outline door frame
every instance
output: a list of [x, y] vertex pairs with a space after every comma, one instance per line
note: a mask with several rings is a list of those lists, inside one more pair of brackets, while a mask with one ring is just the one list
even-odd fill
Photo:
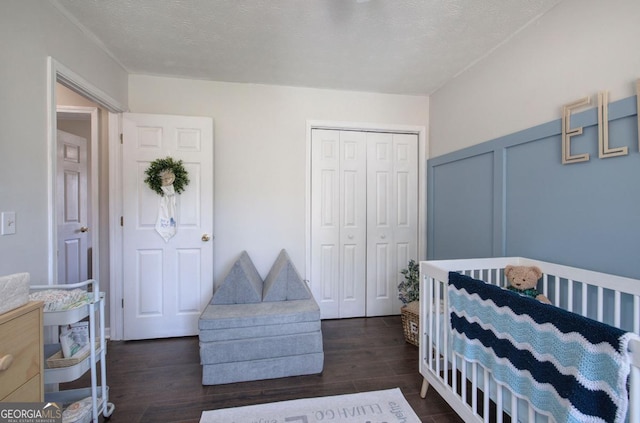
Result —
[[426, 259], [427, 245], [427, 177], [428, 141], [425, 126], [350, 122], [315, 120], [306, 120], [306, 145], [305, 196], [305, 280], [309, 283], [311, 276], [311, 179], [312, 152], [311, 148], [312, 130], [320, 129], [392, 133], [401, 133], [418, 135], [418, 260]]
[[[47, 63], [47, 172], [48, 229], [47, 234], [48, 256], [48, 279], [47, 284], [53, 284], [57, 277], [57, 224], [55, 214], [57, 203], [55, 188], [57, 167], [56, 162], [57, 130], [57, 107], [56, 84], [59, 83], [106, 109], [109, 113], [108, 126], [109, 158], [109, 200], [110, 214], [109, 218], [110, 232], [110, 265], [111, 272], [109, 305], [111, 335], [113, 339], [113, 329], [118, 330], [115, 320], [117, 316], [117, 310], [114, 299], [114, 293], [119, 290], [118, 286], [121, 282], [121, 278], [117, 279], [114, 264], [114, 244], [115, 240], [113, 235], [116, 230], [118, 219], [113, 213], [114, 208], [121, 203], [118, 199], [121, 191], [118, 187], [119, 176], [117, 172], [119, 163], [113, 163], [113, 157], [118, 155], [114, 151], [119, 145], [119, 122], [117, 114], [125, 111], [126, 107], [72, 70], [51, 56], [47, 56]], [[99, 260], [98, 251], [94, 251], [96, 260]], [[96, 223], [99, 215], [96, 207]], [[99, 153], [96, 160], [100, 160]]]

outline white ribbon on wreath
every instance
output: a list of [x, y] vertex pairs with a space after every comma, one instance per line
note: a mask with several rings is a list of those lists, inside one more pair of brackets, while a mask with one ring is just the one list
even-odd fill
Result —
[[173, 183], [175, 179], [175, 175], [169, 169], [160, 173], [162, 184], [161, 188], [164, 194], [160, 199], [159, 210], [157, 219], [155, 229], [167, 243], [176, 233], [177, 231], [176, 206], [176, 195]]

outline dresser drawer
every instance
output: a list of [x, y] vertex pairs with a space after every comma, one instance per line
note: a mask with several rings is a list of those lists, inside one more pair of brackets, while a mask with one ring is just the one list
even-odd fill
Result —
[[[18, 308], [15, 312], [9, 312], [0, 317], [0, 359], [8, 355], [13, 356], [13, 361], [6, 370], [0, 371], [0, 401], [17, 389], [30, 382], [32, 387], [34, 376], [40, 385], [40, 375], [43, 362], [41, 340], [42, 320], [41, 307], [23, 306], [30, 310], [25, 313], [20, 313]], [[39, 391], [43, 390], [39, 386]]]
[[5, 402], [43, 402], [42, 383], [40, 375], [35, 375], [34, 377], [17, 389], [10, 394], [1, 401]]

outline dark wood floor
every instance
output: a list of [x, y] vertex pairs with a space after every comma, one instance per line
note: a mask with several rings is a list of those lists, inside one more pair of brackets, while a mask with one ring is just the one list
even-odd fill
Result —
[[[399, 315], [386, 317], [333, 320], [323, 320], [322, 325], [325, 357], [324, 372], [320, 375], [303, 376], [211, 386], [202, 386], [197, 337], [141, 341], [109, 342], [107, 360], [107, 383], [110, 388], [110, 401], [115, 404], [115, 411], [108, 421], [112, 423], [157, 422], [199, 422], [201, 411], [302, 398], [343, 394], [399, 387], [407, 400], [423, 422], [438, 423], [462, 421], [432, 388], [425, 399], [420, 398], [419, 393], [422, 379], [418, 372], [418, 348], [405, 342]], [[86, 378], [61, 386], [61, 389], [86, 385]]]

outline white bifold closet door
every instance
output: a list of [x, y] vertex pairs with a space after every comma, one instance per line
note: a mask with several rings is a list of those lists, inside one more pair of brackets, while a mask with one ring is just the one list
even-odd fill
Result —
[[397, 297], [397, 285], [403, 278], [399, 271], [406, 267], [409, 259], [417, 259], [418, 221], [418, 202], [417, 135], [313, 129], [312, 134], [311, 220], [311, 288], [321, 310], [321, 318], [339, 318], [398, 314], [401, 304]]

